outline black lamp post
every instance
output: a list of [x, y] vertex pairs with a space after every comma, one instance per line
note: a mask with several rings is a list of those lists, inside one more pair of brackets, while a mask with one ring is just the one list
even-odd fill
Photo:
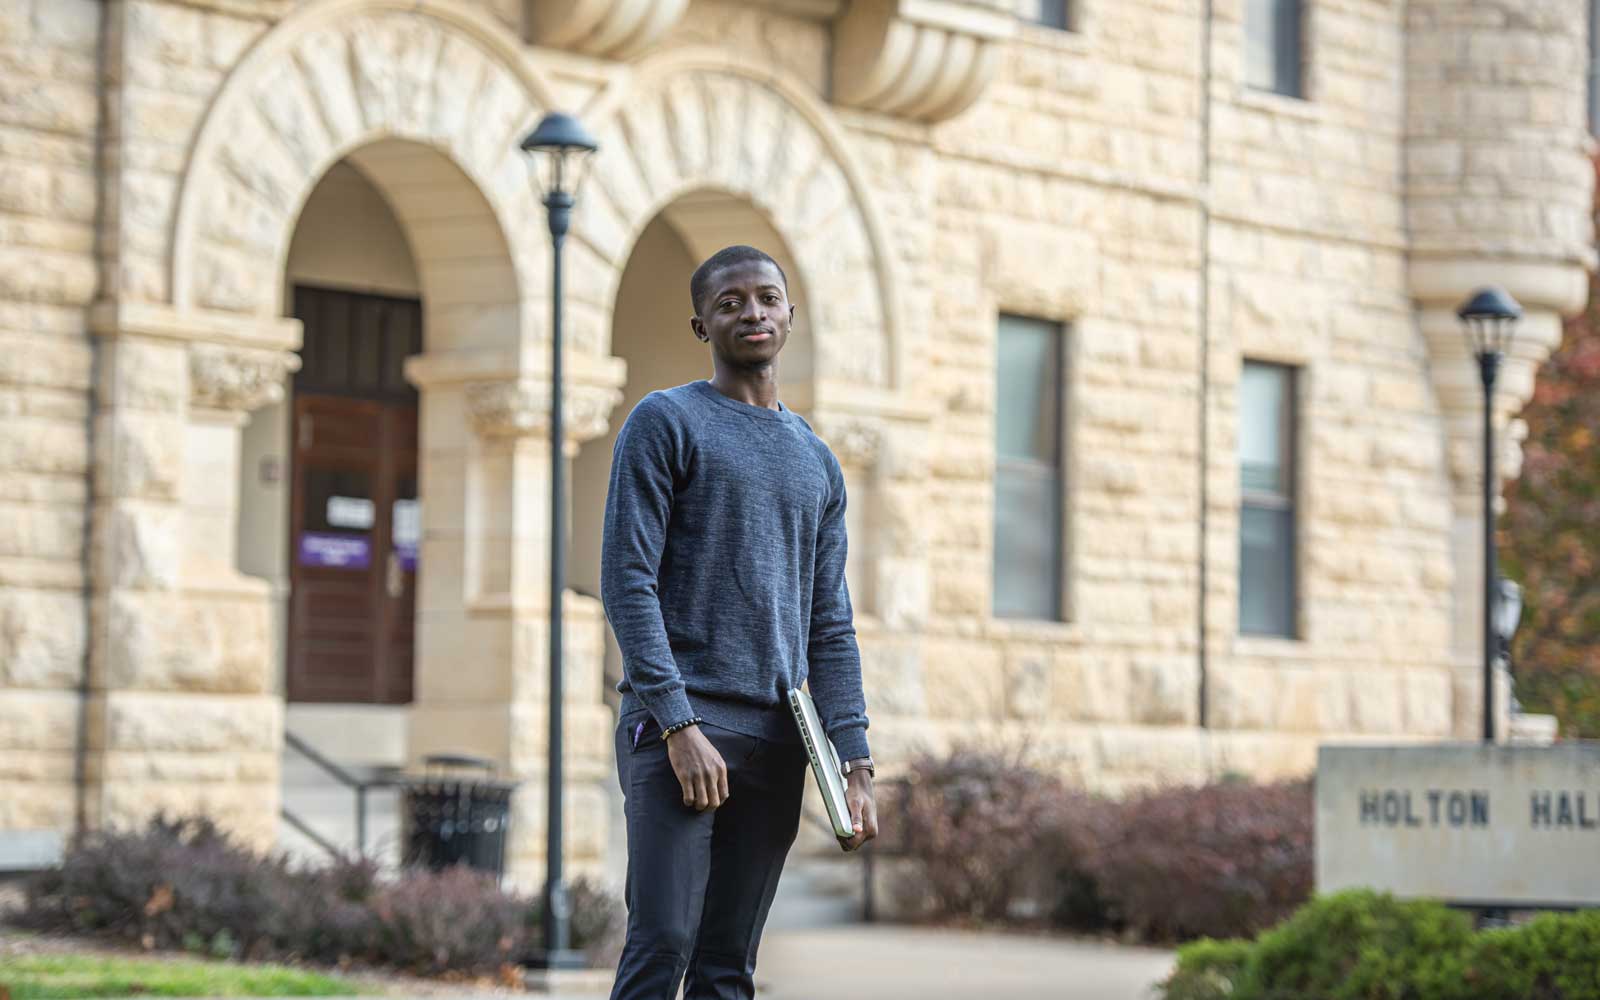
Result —
[[1479, 290], [1457, 311], [1468, 337], [1469, 346], [1478, 362], [1484, 393], [1483, 433], [1484, 574], [1483, 663], [1484, 675], [1483, 738], [1486, 743], [1494, 740], [1493, 690], [1494, 664], [1500, 652], [1496, 624], [1498, 576], [1494, 531], [1493, 502], [1495, 490], [1494, 438], [1492, 412], [1494, 389], [1500, 367], [1522, 313], [1520, 305], [1503, 289], [1491, 287]]
[[562, 872], [563, 788], [562, 784], [563, 714], [562, 599], [564, 590], [566, 557], [562, 342], [562, 248], [580, 185], [590, 157], [599, 146], [574, 117], [558, 112], [548, 114], [520, 144], [527, 157], [535, 188], [547, 210], [553, 249], [552, 281], [551, 456], [551, 538], [550, 619], [548, 718], [549, 722], [547, 834], [547, 878], [544, 890], [544, 949], [537, 962], [544, 969], [581, 968], [584, 963], [583, 954], [569, 947], [570, 902]]

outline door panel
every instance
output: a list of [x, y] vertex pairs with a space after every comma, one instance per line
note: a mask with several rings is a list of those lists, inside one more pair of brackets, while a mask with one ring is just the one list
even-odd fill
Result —
[[302, 368], [296, 377], [291, 438], [294, 448], [291, 511], [291, 586], [288, 661], [288, 697], [294, 701], [407, 703], [413, 692], [415, 578], [420, 540], [420, 510], [416, 490], [418, 438], [416, 392], [402, 378], [403, 359], [420, 348], [420, 308], [415, 301], [299, 287], [295, 293], [296, 313], [307, 326]]

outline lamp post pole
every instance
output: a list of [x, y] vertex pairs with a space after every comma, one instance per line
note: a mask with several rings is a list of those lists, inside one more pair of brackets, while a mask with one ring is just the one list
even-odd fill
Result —
[[563, 289], [562, 252], [575, 198], [564, 190], [551, 190], [545, 198], [552, 248], [552, 341], [551, 450], [551, 527], [548, 726], [547, 876], [544, 895], [546, 951], [552, 957], [568, 952], [570, 907], [563, 876], [563, 719], [564, 712], [563, 657], [563, 599], [566, 555], [563, 384], [563, 340], [562, 327]]
[[552, 111], [521, 143], [545, 208], [552, 245], [551, 383], [550, 438], [551, 459], [548, 732], [546, 837], [547, 873], [543, 896], [544, 949], [537, 962], [548, 970], [579, 968], [584, 965], [584, 955], [570, 948], [570, 901], [563, 873], [563, 720], [564, 713], [563, 608], [566, 562], [566, 505], [563, 394], [563, 250], [585, 161], [599, 147], [574, 117]]
[[1498, 579], [1493, 509], [1495, 482], [1494, 432], [1492, 416], [1493, 394], [1502, 357], [1498, 350], [1481, 350], [1477, 356], [1484, 393], [1483, 424], [1483, 519], [1484, 571], [1483, 664], [1484, 687], [1482, 731], [1484, 743], [1494, 742], [1494, 665], [1498, 655], [1498, 639], [1495, 627]]
[[1498, 587], [1497, 558], [1494, 533], [1494, 497], [1496, 490], [1493, 414], [1493, 395], [1500, 367], [1522, 313], [1520, 305], [1503, 289], [1489, 287], [1478, 290], [1457, 312], [1468, 336], [1469, 347], [1477, 361], [1484, 394], [1483, 421], [1483, 531], [1484, 561], [1483, 592], [1483, 740], [1488, 744], [1495, 740], [1494, 687], [1494, 667], [1499, 654], [1497, 620]]

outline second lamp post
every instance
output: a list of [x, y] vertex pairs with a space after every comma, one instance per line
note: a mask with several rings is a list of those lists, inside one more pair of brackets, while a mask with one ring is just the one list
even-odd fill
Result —
[[538, 964], [547, 969], [580, 968], [584, 963], [583, 954], [570, 948], [569, 929], [571, 909], [562, 870], [563, 788], [562, 784], [563, 712], [562, 597], [565, 587], [566, 536], [562, 348], [562, 248], [588, 159], [599, 146], [572, 115], [550, 112], [520, 145], [528, 156], [535, 189], [546, 208], [552, 244], [551, 411], [551, 550], [549, 646], [548, 738], [547, 873], [544, 895], [544, 947]]
[[1483, 620], [1483, 671], [1484, 675], [1483, 738], [1485, 742], [1494, 742], [1494, 665], [1500, 652], [1496, 621], [1498, 577], [1494, 527], [1494, 497], [1497, 490], [1494, 449], [1493, 396], [1500, 367], [1522, 313], [1520, 305], [1503, 289], [1491, 287], [1479, 290], [1457, 312], [1468, 334], [1469, 346], [1477, 360], [1484, 393], [1483, 428], [1484, 607]]

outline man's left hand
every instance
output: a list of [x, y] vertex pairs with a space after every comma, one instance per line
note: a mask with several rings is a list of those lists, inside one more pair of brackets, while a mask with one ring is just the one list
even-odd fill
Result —
[[848, 775], [846, 797], [855, 834], [851, 838], [838, 837], [841, 846], [846, 852], [855, 850], [878, 835], [878, 827], [872, 775], [868, 770], [854, 770]]

